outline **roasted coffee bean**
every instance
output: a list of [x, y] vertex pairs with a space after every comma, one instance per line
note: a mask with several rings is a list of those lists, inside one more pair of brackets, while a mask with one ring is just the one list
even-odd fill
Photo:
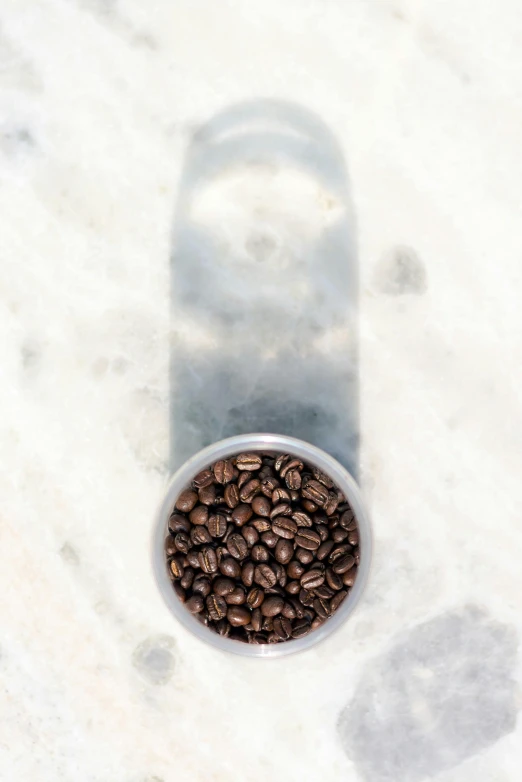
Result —
[[227, 612], [227, 605], [223, 597], [221, 597], [215, 594], [210, 594], [206, 600], [206, 605], [210, 618], [215, 621], [219, 621], [225, 617]]
[[209, 531], [205, 526], [201, 525], [197, 525], [192, 527], [190, 535], [190, 539], [192, 544], [196, 546], [206, 544], [211, 542], [212, 537]]
[[325, 542], [329, 537], [329, 531], [327, 526], [325, 525], [320, 524], [316, 524], [315, 529], [319, 535], [321, 539], [321, 542]]
[[285, 463], [289, 461], [291, 457], [287, 454], [280, 454], [276, 456], [274, 464], [274, 469], [278, 472], [281, 470]]
[[184, 532], [188, 534], [191, 528], [191, 525], [188, 519], [184, 516], [178, 513], [173, 513], [170, 518], [168, 524], [169, 529], [171, 533], [175, 534], [179, 532]]
[[302, 563], [297, 560], [292, 560], [289, 564], [287, 570], [288, 576], [292, 579], [300, 579], [301, 575], [305, 572], [305, 567]]
[[228, 637], [230, 633], [231, 629], [230, 625], [226, 619], [221, 619], [223, 620], [218, 621], [216, 625], [216, 630], [218, 634], [224, 637]]
[[315, 530], [306, 528], [300, 528], [295, 537], [296, 545], [301, 548], [309, 550], [314, 550], [318, 549], [321, 542], [321, 537]]
[[278, 487], [274, 490], [271, 498], [274, 506], [278, 506], [282, 504], [287, 504], [291, 502], [291, 497], [290, 493], [286, 489]]
[[234, 508], [231, 514], [233, 522], [240, 527], [247, 523], [253, 516], [253, 512], [251, 506], [247, 504], [241, 504]]
[[338, 559], [345, 555], [347, 553], [351, 553], [351, 545], [344, 543], [340, 544], [337, 544], [329, 555], [328, 560], [329, 563], [332, 564]]
[[241, 570], [239, 563], [236, 560], [229, 556], [222, 559], [219, 563], [219, 570], [222, 575], [232, 578], [237, 578], [240, 576]]
[[302, 480], [300, 472], [296, 469], [292, 469], [287, 473], [285, 477], [285, 481], [287, 486], [290, 490], [296, 490], [300, 489]]
[[181, 560], [179, 556], [172, 559], [169, 564], [170, 569], [172, 576], [176, 579], [181, 579], [184, 574], [184, 568]]
[[303, 469], [304, 465], [298, 458], [292, 458], [287, 460], [280, 470], [280, 475], [282, 479], [286, 478], [289, 472], [295, 470], [300, 474]]
[[273, 629], [273, 621], [272, 617], [264, 617], [263, 619], [262, 626], [262, 630], [266, 632], [271, 632]]
[[259, 632], [262, 627], [263, 618], [260, 610], [257, 608], [252, 611], [251, 618], [251, 622], [254, 632]]
[[254, 513], [259, 516], [264, 517], [268, 517], [270, 513], [271, 507], [270, 502], [268, 498], [264, 496], [255, 496], [252, 501], [252, 508]]
[[277, 595], [276, 595], [266, 597], [260, 607], [261, 612], [263, 616], [268, 617], [273, 617], [277, 615], [282, 611], [284, 604], [283, 598]]
[[200, 574], [195, 576], [192, 586], [193, 593], [197, 593], [203, 595], [201, 596], [206, 597], [210, 594], [211, 590], [210, 580], [202, 574]]
[[262, 458], [258, 454], [254, 453], [244, 453], [237, 456], [235, 462], [236, 466], [239, 470], [243, 470], [254, 471], [259, 470], [262, 466]]
[[276, 576], [274, 572], [270, 566], [266, 564], [260, 564], [255, 567], [254, 576], [254, 581], [265, 589], [275, 586], [277, 580]]
[[189, 589], [193, 582], [195, 573], [193, 567], [186, 567], [183, 576], [180, 580], [181, 586], [185, 589]]
[[348, 538], [348, 531], [343, 528], [339, 526], [332, 531], [332, 540], [336, 543], [342, 542]]
[[174, 537], [169, 535], [165, 540], [165, 552], [167, 557], [171, 557], [175, 555], [178, 550], [176, 546]]
[[325, 560], [329, 556], [334, 546], [334, 541], [330, 539], [323, 542], [319, 547], [316, 554], [317, 558], [321, 561]]
[[227, 543], [227, 549], [231, 556], [238, 560], [244, 559], [246, 557], [248, 550], [248, 546], [243, 536], [239, 533], [235, 533], [229, 536]]
[[296, 580], [288, 582], [285, 589], [288, 593], [292, 595], [297, 595], [301, 589], [299, 581]]
[[301, 588], [299, 594], [299, 600], [303, 606], [311, 606], [313, 602], [314, 598], [314, 594], [306, 589]]
[[320, 507], [324, 506], [328, 500], [329, 494], [327, 488], [321, 483], [314, 479], [311, 479], [303, 485], [301, 490], [302, 496]]
[[306, 565], [310, 564], [313, 560], [315, 555], [314, 555], [313, 551], [306, 549], [298, 547], [295, 551], [295, 555], [297, 559], [301, 564]]
[[303, 637], [308, 634], [311, 630], [311, 626], [307, 619], [297, 619], [293, 622], [292, 629], [292, 638], [297, 639]]
[[202, 611], [204, 607], [204, 601], [202, 595], [194, 595], [188, 599], [185, 604], [186, 608], [188, 609], [191, 614], [196, 614]]
[[333, 492], [330, 492], [328, 498], [327, 502], [325, 503], [324, 508], [326, 515], [330, 517], [335, 513], [339, 504], [339, 499], [337, 493]]
[[247, 587], [251, 587], [253, 583], [255, 565], [254, 567], [254, 562], [248, 561], [243, 564], [241, 571], [241, 577], [243, 584]]
[[227, 604], [234, 605], [243, 605], [246, 601], [246, 594], [244, 589], [240, 587], [236, 587], [233, 591], [225, 596], [225, 600]]
[[272, 562], [271, 566], [275, 573], [276, 574], [277, 584], [279, 587], [284, 588], [287, 582], [287, 576], [286, 569], [280, 563], [276, 561], [277, 562]]
[[338, 590], [342, 589], [343, 583], [343, 578], [339, 575], [333, 572], [332, 568], [327, 568], [326, 573], [326, 581], [329, 586], [334, 590], [338, 591]]
[[198, 501], [198, 496], [196, 492], [188, 489], [181, 493], [177, 499], [175, 507], [179, 510], [185, 513], [191, 511], [195, 506]]
[[249, 624], [251, 617], [250, 612], [246, 608], [239, 606], [233, 606], [227, 610], [227, 619], [232, 626], [237, 627], [243, 626]]
[[207, 524], [208, 531], [211, 537], [216, 538], [221, 538], [225, 535], [227, 528], [226, 518], [220, 514], [213, 514], [209, 516]]
[[251, 521], [251, 523], [260, 534], [271, 530], [271, 525], [267, 518], [256, 518]]
[[207, 506], [202, 505], [198, 505], [190, 512], [189, 517], [190, 521], [194, 524], [198, 525], [206, 525], [208, 521], [209, 511]]
[[277, 517], [287, 517], [292, 514], [292, 510], [290, 505], [286, 503], [282, 503], [275, 506], [270, 513], [270, 517], [273, 521]]
[[188, 565], [195, 569], [200, 569], [199, 558], [199, 551], [193, 547], [186, 556]]
[[274, 476], [270, 476], [263, 479], [261, 485], [261, 491], [264, 496], [268, 498], [271, 498], [274, 491], [279, 486], [279, 482]]
[[273, 625], [274, 631], [280, 640], [287, 640], [291, 635], [292, 629], [292, 625], [291, 621], [283, 616], [277, 616], [274, 620]]
[[313, 590], [325, 583], [324, 582], [326, 576], [318, 570], [313, 569], [303, 574], [300, 580], [300, 583], [303, 588], [307, 590]]
[[201, 488], [198, 493], [198, 498], [200, 503], [208, 506], [213, 505], [216, 500], [216, 487], [214, 483], [209, 485]]
[[270, 558], [270, 554], [268, 550], [264, 545], [257, 544], [252, 547], [251, 554], [252, 560], [255, 562], [267, 562]]
[[251, 609], [259, 608], [263, 601], [265, 596], [263, 589], [259, 587], [253, 587], [250, 591], [247, 596], [247, 603]]
[[296, 616], [296, 612], [294, 607], [291, 603], [287, 602], [286, 601], [281, 612], [284, 617], [291, 620], [295, 618]]
[[296, 533], [299, 529], [295, 521], [285, 515], [279, 515], [274, 520], [272, 524], [272, 531], [280, 537], [287, 539], [293, 539], [296, 535]]
[[213, 589], [216, 594], [220, 596], [224, 596], [234, 591], [236, 584], [231, 578], [221, 576], [216, 578], [213, 582]]
[[330, 599], [335, 595], [335, 591], [326, 584], [324, 584], [316, 588], [314, 588], [314, 592], [316, 596], [326, 599]]
[[229, 523], [227, 519], [227, 526], [226, 531], [222, 539], [223, 546], [224, 544], [225, 546], [227, 542], [230, 535], [234, 533], [236, 529], [235, 525], [233, 523]]
[[312, 519], [309, 514], [302, 511], [297, 511], [292, 514], [292, 518], [296, 523], [300, 527], [312, 527]]
[[224, 499], [228, 507], [232, 509], [238, 506], [240, 501], [239, 494], [239, 490], [236, 484], [232, 483], [227, 485], [224, 490]]
[[200, 489], [213, 483], [214, 481], [214, 475], [212, 471], [208, 470], [203, 470], [194, 477], [193, 482], [195, 489]]
[[357, 573], [357, 567], [353, 567], [345, 572], [342, 576], [342, 582], [344, 586], [351, 587], [355, 582], [356, 577]]
[[239, 493], [240, 498], [242, 502], [247, 503], [252, 503], [253, 500], [260, 491], [261, 484], [258, 479], [250, 479], [241, 489]]
[[278, 542], [281, 538], [272, 531], [272, 528], [267, 531], [262, 533], [261, 538], [262, 542], [269, 548], [275, 548]]
[[253, 473], [249, 471], [244, 471], [240, 473], [237, 482], [237, 486], [239, 490], [250, 480], [252, 479], [253, 475]]
[[275, 557], [278, 562], [284, 565], [289, 563], [292, 558], [294, 551], [294, 547], [292, 543], [288, 540], [283, 538], [278, 538], [275, 548]]
[[297, 618], [300, 619], [304, 618], [305, 614], [305, 608], [296, 597], [290, 598], [290, 602], [294, 608]]
[[318, 506], [310, 500], [305, 498], [303, 498], [301, 502], [303, 509], [309, 513], [313, 513], [317, 511], [318, 510]]
[[323, 622], [323, 621], [319, 616], [315, 616], [311, 623], [311, 630], [314, 630], [318, 628]]
[[332, 489], [334, 485], [332, 480], [323, 472], [319, 469], [314, 467], [312, 471], [314, 478], [321, 483], [327, 488]]
[[174, 591], [181, 602], [185, 603], [186, 599], [186, 592], [181, 585], [179, 581], [175, 581], [173, 584]]
[[350, 531], [348, 535], [348, 542], [353, 546], [357, 546], [359, 542], [359, 534], [355, 529], [354, 531]]
[[313, 600], [313, 607], [317, 615], [323, 620], [328, 618], [331, 614], [331, 609], [329, 601], [322, 598], [317, 598]]
[[336, 559], [332, 566], [332, 569], [335, 573], [340, 574], [344, 573], [351, 569], [355, 563], [355, 559], [352, 555], [347, 553]]
[[252, 526], [249, 525], [242, 528], [241, 533], [247, 542], [248, 546], [252, 546], [259, 542], [259, 534], [256, 529]]
[[199, 556], [199, 561], [201, 569], [206, 573], [209, 574], [215, 573], [218, 569], [218, 562], [216, 553], [214, 549], [210, 546], [206, 546], [200, 551]]
[[335, 612], [346, 597], [348, 593], [345, 589], [336, 593], [332, 598], [330, 602], [330, 606], [332, 613]]
[[220, 460], [214, 464], [213, 471], [215, 479], [219, 484], [227, 484], [233, 480], [234, 474], [234, 467], [233, 463], [229, 460]]
[[352, 531], [356, 529], [357, 525], [352, 511], [347, 509], [341, 516], [340, 521], [340, 525], [348, 531]]

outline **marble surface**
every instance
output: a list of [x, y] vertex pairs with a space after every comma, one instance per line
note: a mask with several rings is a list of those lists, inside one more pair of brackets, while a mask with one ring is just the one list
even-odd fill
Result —
[[[522, 177], [522, 13], [516, 0], [426, 3], [415, 0], [266, 0], [262, 2], [163, 0], [3, 0], [0, 9], [0, 314], [1, 494], [0, 779], [48, 782], [219, 782], [223, 780], [325, 782], [515, 781], [521, 761], [521, 412], [522, 358], [520, 188]], [[373, 573], [362, 605], [342, 630], [307, 654], [269, 663], [222, 656], [189, 636], [166, 612], [153, 581], [148, 552], [151, 520], [172, 468], [202, 444], [233, 432], [263, 428], [289, 431], [325, 446], [358, 473], [375, 526]]]

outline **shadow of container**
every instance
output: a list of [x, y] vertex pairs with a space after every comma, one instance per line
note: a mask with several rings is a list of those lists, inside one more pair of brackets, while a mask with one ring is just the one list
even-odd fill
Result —
[[344, 158], [334, 137], [318, 116], [295, 104], [271, 100], [244, 102], [216, 115], [195, 134], [186, 155], [174, 218], [171, 259], [170, 421], [170, 464], [172, 471], [201, 448], [224, 437], [251, 432], [273, 432], [305, 439], [332, 454], [357, 477], [359, 438], [358, 384], [358, 275], [354, 219]]

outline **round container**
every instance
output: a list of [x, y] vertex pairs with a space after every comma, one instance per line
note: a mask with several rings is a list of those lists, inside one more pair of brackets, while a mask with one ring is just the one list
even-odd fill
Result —
[[[270, 434], [246, 434], [225, 439], [202, 450], [185, 462], [172, 478], [155, 519], [152, 543], [152, 557], [154, 574], [160, 592], [169, 610], [186, 628], [201, 640], [221, 650], [250, 657], [273, 658], [308, 649], [327, 637], [344, 623], [359, 602], [367, 580], [371, 561], [372, 539], [370, 523], [357, 485], [353, 478], [336, 460], [320, 449], [304, 441], [287, 436]], [[165, 539], [168, 533], [168, 521], [178, 495], [186, 488], [197, 473], [216, 461], [244, 452], [271, 451], [293, 455], [325, 472], [344, 494], [354, 513], [358, 524], [360, 540], [360, 562], [354, 586], [337, 611], [318, 628], [301, 638], [273, 644], [250, 644], [223, 637], [203, 625], [189, 613], [175, 593], [167, 569], [164, 548]]]

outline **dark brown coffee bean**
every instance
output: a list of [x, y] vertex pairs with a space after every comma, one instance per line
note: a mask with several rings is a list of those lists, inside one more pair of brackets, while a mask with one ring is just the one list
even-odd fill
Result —
[[292, 560], [289, 564], [287, 569], [288, 575], [291, 579], [300, 579], [301, 575], [305, 572], [305, 568], [303, 564], [296, 560]]
[[328, 491], [324, 485], [316, 480], [312, 479], [303, 485], [301, 490], [302, 496], [322, 508], [328, 500], [329, 495]]
[[192, 527], [190, 534], [190, 539], [193, 545], [197, 545], [195, 546], [206, 544], [211, 542], [212, 538], [208, 530], [205, 526], [201, 525], [197, 525]]
[[332, 489], [334, 485], [333, 481], [323, 472], [319, 469], [313, 466], [312, 471], [314, 478], [328, 488]]
[[274, 620], [273, 625], [274, 631], [280, 640], [287, 640], [291, 635], [292, 629], [292, 625], [291, 621], [283, 616], [277, 616]]
[[283, 598], [277, 595], [276, 595], [266, 597], [260, 607], [261, 612], [263, 616], [268, 617], [273, 617], [277, 615], [282, 611], [284, 604]]
[[241, 527], [245, 524], [252, 518], [253, 514], [252, 508], [247, 504], [241, 504], [234, 508], [231, 514], [233, 522], [237, 526]]
[[292, 514], [292, 510], [289, 504], [284, 503], [275, 506], [270, 513], [270, 518], [273, 520], [279, 517], [287, 517]]
[[210, 536], [214, 538], [220, 538], [224, 536], [226, 532], [227, 526], [226, 520], [224, 516], [220, 514], [211, 514], [208, 519], [207, 525]]
[[261, 485], [259, 479], [250, 479], [241, 489], [239, 493], [240, 498], [242, 502], [247, 503], [251, 503], [254, 498], [260, 491], [260, 487]]
[[267, 477], [262, 480], [261, 487], [261, 491], [264, 496], [268, 498], [271, 498], [274, 490], [279, 487], [279, 481], [274, 477]]
[[181, 558], [178, 556], [172, 559], [169, 564], [170, 571], [172, 575], [175, 579], [181, 579], [184, 574], [184, 569]]
[[239, 606], [234, 606], [229, 608], [227, 612], [227, 619], [232, 626], [237, 627], [243, 626], [249, 624], [251, 617], [250, 612], [246, 608]]
[[275, 547], [275, 557], [278, 562], [284, 565], [288, 564], [292, 558], [294, 551], [294, 547], [292, 543], [288, 540], [283, 538], [279, 538]]
[[323, 624], [323, 620], [318, 616], [315, 616], [311, 623], [311, 630], [315, 630], [316, 629]]
[[259, 608], [263, 601], [265, 596], [263, 590], [259, 587], [252, 587], [247, 596], [247, 603], [251, 609]]
[[185, 605], [187, 609], [188, 609], [190, 613], [194, 614], [198, 613], [202, 611], [204, 607], [204, 601], [202, 595], [194, 595], [186, 601]]
[[260, 564], [255, 567], [254, 576], [254, 581], [265, 589], [275, 586], [277, 579], [275, 573], [269, 565], [265, 564]]
[[189, 589], [193, 582], [195, 573], [193, 567], [185, 567], [184, 574], [180, 581], [181, 585], [184, 589]]
[[251, 587], [253, 583], [255, 565], [254, 567], [254, 562], [248, 561], [243, 564], [241, 571], [241, 577], [243, 584], [247, 587]]
[[271, 530], [271, 525], [269, 521], [265, 518], [254, 518], [251, 523], [260, 534]]
[[310, 500], [305, 498], [303, 498], [301, 503], [304, 510], [308, 512], [309, 513], [313, 513], [317, 511], [318, 510], [318, 506]]
[[292, 514], [292, 518], [296, 523], [300, 527], [312, 527], [312, 520], [310, 516], [306, 513], [302, 511], [297, 511]]
[[321, 537], [315, 530], [301, 527], [295, 537], [296, 545], [301, 548], [309, 550], [314, 550], [318, 549], [321, 542]]
[[342, 581], [345, 586], [350, 587], [354, 585], [357, 574], [357, 567], [353, 567], [345, 572], [342, 576]]
[[317, 558], [321, 561], [327, 558], [331, 552], [334, 546], [334, 541], [330, 539], [323, 542], [319, 547], [316, 554]]
[[270, 554], [268, 550], [264, 545], [257, 544], [252, 547], [251, 555], [253, 562], [267, 562], [270, 558]]
[[353, 546], [357, 546], [359, 542], [359, 535], [358, 531], [354, 530], [349, 532], [348, 537], [348, 542]]
[[325, 542], [329, 537], [329, 531], [327, 525], [317, 524], [315, 527], [315, 529], [319, 535], [321, 539], [321, 542]]
[[307, 619], [301, 619], [297, 618], [293, 623], [292, 630], [292, 638], [297, 639], [303, 637], [309, 633], [311, 629], [311, 626]]
[[271, 529], [262, 533], [261, 538], [262, 542], [269, 548], [275, 548], [278, 541], [282, 539], [277, 535]]
[[343, 543], [343, 544], [337, 544], [330, 554], [328, 558], [329, 563], [332, 564], [338, 559], [339, 559], [346, 554], [351, 552], [351, 545]]
[[353, 512], [349, 509], [342, 514], [340, 520], [340, 526], [349, 531], [352, 531], [356, 529], [356, 523]]
[[262, 466], [262, 458], [258, 454], [254, 453], [244, 453], [235, 458], [236, 466], [239, 470], [244, 471], [242, 470], [254, 471], [259, 470]]
[[300, 489], [302, 480], [300, 472], [296, 469], [294, 469], [289, 471], [286, 475], [285, 480], [287, 487], [291, 490], [296, 490]]
[[234, 479], [234, 466], [230, 460], [220, 460], [214, 464], [213, 471], [215, 479], [219, 484], [227, 484]]
[[305, 608], [296, 597], [290, 598], [290, 602], [294, 608], [297, 618], [300, 619], [304, 618], [305, 614]]
[[339, 504], [339, 500], [338, 496], [336, 492], [330, 492], [327, 501], [324, 506], [324, 509], [327, 516], [332, 516], [336, 511]]
[[287, 454], [280, 454], [276, 456], [274, 464], [274, 469], [278, 472], [281, 470], [285, 463], [286, 463], [290, 460], [290, 456]]
[[[286, 585], [287, 581], [287, 575], [286, 570], [283, 565], [276, 561], [271, 563], [271, 566], [275, 573], [276, 574], [277, 584], [281, 589], [281, 593], [284, 594], [282, 590]], [[274, 587], [275, 590], [277, 587]]]
[[337, 591], [342, 589], [343, 583], [342, 577], [335, 573], [333, 571], [331, 568], [327, 568], [326, 573], [326, 579], [327, 583], [332, 589]]
[[310, 550], [297, 547], [295, 553], [295, 555], [299, 562], [305, 565], [309, 564], [313, 561], [314, 557], [314, 553]]
[[168, 558], [172, 557], [176, 554], [178, 550], [176, 546], [174, 537], [170, 535], [165, 539], [165, 553]]
[[313, 593], [305, 589], [301, 588], [299, 594], [299, 600], [303, 606], [311, 606], [313, 602], [314, 598]]
[[252, 610], [251, 618], [251, 622], [254, 632], [258, 632], [261, 631], [263, 618], [259, 608]]
[[228, 507], [232, 509], [236, 507], [240, 503], [238, 486], [233, 483], [226, 486], [224, 492], [224, 498], [226, 503]]
[[213, 589], [215, 593], [219, 596], [224, 596], [234, 591], [235, 587], [235, 583], [231, 578], [221, 576], [216, 578], [213, 583]]
[[341, 527], [336, 527], [332, 532], [332, 538], [335, 543], [339, 543], [347, 539], [348, 535], [348, 531]]
[[204, 575], [200, 574], [195, 577], [192, 586], [192, 592], [200, 594], [204, 597], [206, 597], [210, 594], [211, 590], [210, 580]]
[[179, 581], [175, 581], [174, 583], [173, 581], [173, 587], [176, 594], [178, 598], [181, 602], [185, 603], [186, 599], [186, 592], [181, 585]]
[[355, 558], [350, 554], [347, 553], [336, 559], [332, 566], [333, 571], [338, 574], [342, 574], [351, 569], [355, 562]]
[[301, 589], [299, 581], [295, 580], [294, 581], [290, 581], [286, 586], [286, 592], [292, 595], [297, 595]]
[[271, 632], [273, 629], [273, 621], [272, 617], [264, 617], [263, 619], [262, 626], [262, 630], [266, 632]]
[[262, 517], [266, 517], [269, 516], [271, 507], [270, 502], [267, 497], [263, 496], [255, 496], [252, 501], [252, 508], [255, 514]]
[[272, 531], [280, 537], [287, 539], [293, 539], [300, 528], [298, 528], [296, 522], [287, 516], [280, 515], [275, 518], [272, 524]]
[[240, 473], [239, 472], [239, 476], [237, 480], [237, 486], [239, 490], [250, 480], [252, 479], [253, 475], [253, 473], [249, 471], [244, 471]]
[[213, 593], [206, 598], [206, 605], [210, 618], [215, 621], [219, 621], [225, 617], [227, 612], [227, 605], [223, 597], [218, 596]]
[[324, 620], [328, 618], [331, 614], [331, 609], [329, 601], [322, 598], [316, 598], [313, 602], [313, 607], [318, 617]]
[[326, 576], [318, 570], [313, 569], [303, 574], [300, 580], [300, 583], [303, 588], [307, 590], [313, 590], [325, 583], [324, 582]]
[[230, 555], [236, 559], [240, 560], [245, 558], [248, 552], [248, 547], [246, 541], [240, 533], [235, 533], [229, 536], [227, 543], [227, 548]]
[[243, 605], [246, 601], [246, 594], [244, 589], [240, 587], [236, 587], [233, 591], [225, 596], [225, 600], [227, 604], [234, 605]]
[[259, 542], [259, 534], [256, 529], [252, 526], [248, 525], [248, 526], [243, 527], [241, 533], [247, 542], [248, 546], [252, 546]]
[[223, 619], [216, 623], [216, 632], [223, 637], [228, 637], [230, 633], [231, 629], [230, 625], [226, 619]]
[[209, 512], [207, 506], [202, 505], [198, 505], [190, 512], [189, 517], [192, 524], [206, 525], [208, 521]]
[[189, 489], [182, 491], [177, 499], [175, 507], [179, 510], [185, 513], [191, 511], [195, 506], [198, 500], [198, 496], [197, 493]]
[[214, 549], [208, 546], [206, 546], [200, 551], [199, 556], [199, 561], [201, 569], [206, 573], [209, 574], [215, 573], [218, 569], [218, 563], [216, 553]]
[[290, 493], [286, 489], [278, 487], [273, 491], [271, 499], [274, 506], [278, 506], [282, 504], [287, 504], [291, 502], [291, 497]]
[[346, 597], [348, 593], [345, 589], [336, 593], [332, 598], [330, 602], [330, 605], [332, 613], [335, 612]]
[[171, 533], [175, 534], [181, 532], [190, 533], [191, 525], [189, 521], [186, 517], [182, 515], [177, 513], [173, 513], [170, 518], [168, 524], [169, 529]]
[[232, 534], [236, 531], [236, 527], [233, 523], [229, 523], [227, 519], [227, 528], [222, 540], [223, 545], [226, 545], [227, 541], [231, 534]]
[[315, 596], [326, 599], [330, 599], [334, 596], [335, 592], [334, 590], [330, 588], [327, 584], [324, 584], [314, 589]]
[[295, 618], [296, 617], [296, 613], [295, 609], [291, 603], [287, 602], [286, 601], [281, 612], [284, 617], [291, 620]]
[[194, 477], [193, 482], [195, 489], [200, 489], [213, 483], [214, 481], [214, 473], [210, 470], [203, 470]]
[[304, 465], [299, 459], [295, 458], [291, 458], [284, 463], [279, 472], [282, 479], [286, 478], [289, 472], [295, 470], [300, 474], [303, 469]]
[[222, 559], [219, 565], [219, 569], [222, 574], [231, 578], [238, 578], [241, 573], [241, 568], [239, 564], [236, 560], [229, 556]]
[[209, 485], [201, 488], [198, 493], [199, 503], [210, 506], [213, 505], [216, 500], [216, 487], [214, 483]]

